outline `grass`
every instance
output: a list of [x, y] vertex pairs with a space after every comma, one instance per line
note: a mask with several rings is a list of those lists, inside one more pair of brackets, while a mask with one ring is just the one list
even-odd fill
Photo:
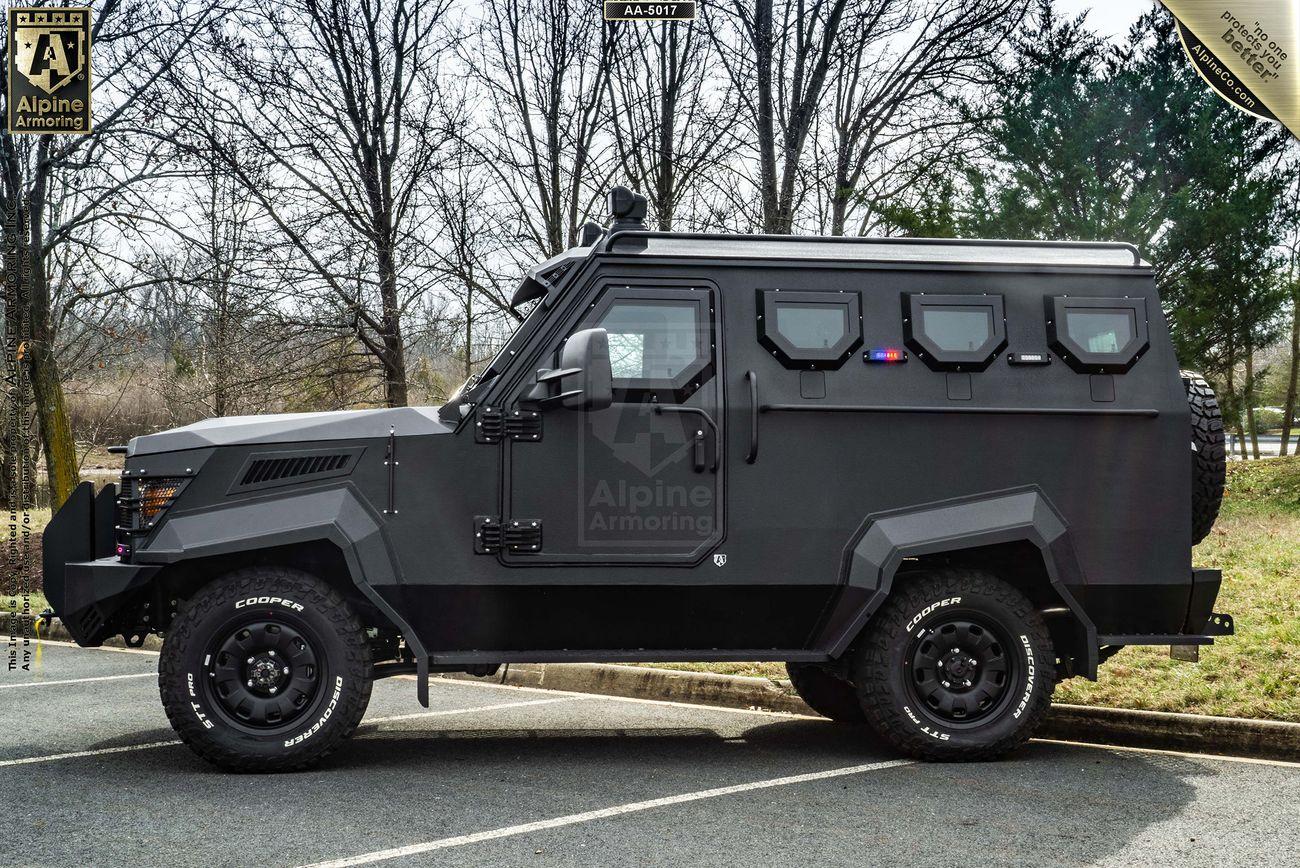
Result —
[[[1167, 647], [1128, 647], [1102, 666], [1097, 683], [1075, 678], [1057, 686], [1057, 702], [1268, 719], [1300, 722], [1300, 581], [1300, 457], [1230, 463], [1223, 510], [1213, 532], [1195, 549], [1194, 564], [1224, 570], [1223, 584], [1215, 609], [1235, 616], [1236, 634], [1202, 650], [1198, 665], [1170, 660]], [[786, 676], [780, 663], [735, 663], [731, 664], [655, 664], [672, 668], [778, 678]]]

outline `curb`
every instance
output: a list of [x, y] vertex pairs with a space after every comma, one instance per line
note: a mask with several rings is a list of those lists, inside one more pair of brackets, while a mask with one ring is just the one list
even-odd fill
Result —
[[[1060, 704], [1053, 704], [1036, 738], [1044, 739], [1300, 762], [1300, 723]], [[474, 681], [489, 681], [508, 685], [817, 716], [794, 692], [788, 681], [610, 664], [509, 664], [489, 679], [457, 674], [445, 677]]]
[[[1300, 762], [1300, 723], [1061, 704], [1054, 704], [1036, 737], [1044, 739]], [[440, 676], [457, 680], [486, 681], [505, 685], [816, 716], [785, 680], [608, 664], [506, 664], [496, 675], [484, 678], [459, 673]], [[41, 638], [72, 641], [62, 623], [54, 622]], [[151, 633], [142, 647], [158, 651], [162, 641]], [[125, 647], [121, 638], [105, 641], [108, 647]]]

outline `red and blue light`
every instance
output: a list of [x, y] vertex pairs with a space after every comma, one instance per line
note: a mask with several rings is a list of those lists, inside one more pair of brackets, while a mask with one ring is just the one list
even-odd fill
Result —
[[888, 364], [907, 362], [907, 355], [906, 351], [898, 348], [888, 347], [882, 347], [869, 350], [865, 355], [865, 361], [872, 363], [883, 363]]

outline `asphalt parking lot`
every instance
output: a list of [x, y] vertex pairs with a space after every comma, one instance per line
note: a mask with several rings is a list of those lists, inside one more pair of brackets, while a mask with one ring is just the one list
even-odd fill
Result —
[[0, 787], [6, 843], [0, 863], [23, 865], [305, 865], [309, 864], [464, 865], [825, 865], [915, 864], [1300, 865], [1300, 765], [1034, 742], [1004, 762], [929, 766], [906, 761], [873, 744], [862, 732], [814, 718], [436, 680], [429, 710], [418, 706], [410, 679], [377, 682], [365, 723], [351, 742], [310, 773], [232, 776], [213, 769], [176, 742], [157, 701], [155, 654], [41, 643], [32, 673], [0, 673]]

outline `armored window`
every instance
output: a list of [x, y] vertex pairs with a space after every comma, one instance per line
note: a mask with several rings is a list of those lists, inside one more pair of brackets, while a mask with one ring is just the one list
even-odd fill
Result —
[[903, 295], [904, 334], [907, 346], [932, 369], [950, 371], [983, 371], [1006, 345], [1004, 302], [1000, 295], [937, 295], [921, 293]]
[[846, 291], [804, 292], [760, 289], [758, 299], [758, 334], [760, 342], [786, 367], [807, 370], [839, 368], [862, 343], [859, 293]]
[[640, 289], [620, 288], [608, 290], [579, 328], [600, 327], [607, 331], [614, 390], [619, 400], [637, 400], [662, 391], [665, 398], [684, 399], [712, 374], [710, 328], [710, 310], [707, 290]]
[[1075, 370], [1081, 373], [1123, 373], [1130, 369], [1149, 346], [1144, 299], [1084, 298], [1061, 296], [1049, 298], [1047, 308], [1049, 340], [1053, 349]]

